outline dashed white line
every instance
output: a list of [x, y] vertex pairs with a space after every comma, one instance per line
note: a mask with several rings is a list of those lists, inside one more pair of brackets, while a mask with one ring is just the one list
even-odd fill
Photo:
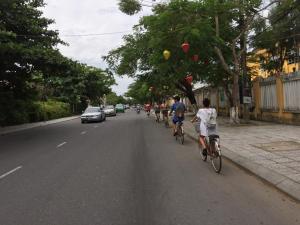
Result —
[[62, 143], [58, 145], [57, 144], [57, 148], [59, 148], [68, 143], [66, 142], [64, 142]]
[[82, 131], [81, 134], [83, 135], [87, 133], [87, 131]]
[[14, 169], [0, 176], [0, 179], [2, 179], [11, 174], [22, 168], [22, 166], [19, 166]]
[[98, 128], [98, 125], [95, 125], [94, 128]]

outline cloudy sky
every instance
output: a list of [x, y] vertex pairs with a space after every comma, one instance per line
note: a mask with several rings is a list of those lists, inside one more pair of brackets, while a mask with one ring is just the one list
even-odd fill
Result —
[[[109, 50], [117, 47], [122, 44], [122, 36], [131, 32], [133, 25], [137, 24], [140, 17], [151, 13], [150, 8], [144, 7], [142, 12], [140, 14], [132, 16], [128, 16], [119, 11], [117, 4], [118, 0], [45, 0], [46, 5], [43, 10], [46, 17], [54, 19], [56, 23], [51, 28], [59, 30], [61, 38], [69, 44], [69, 46], [60, 46], [61, 52], [65, 55], [86, 64], [102, 68], [107, 68], [101, 57], [107, 54]], [[133, 79], [116, 77], [118, 85], [113, 87], [113, 90], [118, 94], [124, 94], [126, 91], [128, 86], [132, 81]], [[64, 35], [100, 34], [113, 32], [125, 32], [118, 34], [110, 34], [94, 36], [69, 37]]]

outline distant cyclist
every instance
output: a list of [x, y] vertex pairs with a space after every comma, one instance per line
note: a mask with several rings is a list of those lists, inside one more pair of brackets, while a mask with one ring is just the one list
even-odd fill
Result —
[[165, 100], [161, 105], [160, 107], [162, 115], [163, 115], [163, 119], [165, 122], [168, 121], [168, 113], [169, 107], [166, 102]]
[[217, 122], [216, 124], [217, 113], [215, 108], [210, 108], [210, 100], [206, 98], [203, 100], [203, 104], [204, 108], [199, 109], [199, 110], [196, 115], [191, 122], [193, 122], [197, 120], [197, 119], [200, 120], [200, 128], [199, 143], [202, 147], [203, 151], [202, 153], [203, 155], [207, 155], [207, 147], [205, 143], [205, 138], [212, 134], [217, 134]]
[[151, 105], [149, 103], [145, 105], [145, 110], [147, 114], [148, 117], [150, 115]]
[[154, 105], [154, 110], [156, 117], [156, 122], [159, 122], [160, 118], [160, 105], [156, 103]]
[[183, 122], [184, 120], [184, 114], [186, 109], [185, 105], [181, 102], [180, 103], [180, 98], [179, 96], [175, 96], [174, 99], [175, 103], [172, 105], [170, 113], [170, 117], [172, 114], [172, 112], [176, 112], [175, 113], [173, 117], [173, 135], [175, 136], [177, 133], [177, 123]]

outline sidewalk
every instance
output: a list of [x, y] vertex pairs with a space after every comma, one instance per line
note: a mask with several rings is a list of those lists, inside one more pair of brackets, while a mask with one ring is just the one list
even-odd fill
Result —
[[0, 136], [5, 135], [16, 132], [33, 128], [38, 127], [44, 126], [48, 125], [62, 122], [72, 120], [80, 117], [78, 116], [71, 116], [73, 117], [68, 117], [42, 122], [29, 123], [20, 125], [10, 126], [4, 127], [0, 127]]
[[[221, 140], [221, 147], [223, 156], [270, 183], [279, 189], [298, 200], [300, 200], [300, 126], [295, 126], [262, 122], [252, 121], [248, 124], [243, 124], [236, 126], [230, 126], [228, 118], [218, 118], [219, 125], [218, 129]], [[187, 116], [186, 121], [184, 124], [186, 135], [196, 140], [198, 139], [198, 135], [195, 131], [194, 126], [195, 125], [188, 121], [192, 118]]]

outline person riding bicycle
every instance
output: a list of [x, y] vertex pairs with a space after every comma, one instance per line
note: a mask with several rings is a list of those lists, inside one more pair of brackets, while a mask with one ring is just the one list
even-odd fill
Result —
[[163, 120], [166, 121], [168, 121], [168, 110], [169, 108], [165, 100], [160, 106], [161, 112], [163, 116]]
[[157, 103], [155, 103], [154, 106], [154, 110], [156, 117], [156, 121], [159, 122], [160, 116], [160, 105]]
[[145, 110], [148, 116], [149, 114], [150, 116], [151, 105], [149, 103], [145, 105]]
[[199, 131], [200, 131], [199, 139], [199, 143], [202, 147], [202, 153], [204, 156], [207, 155], [207, 148], [205, 140], [206, 137], [213, 134], [217, 134], [217, 122], [216, 124], [217, 113], [215, 108], [210, 108], [210, 100], [206, 98], [203, 100], [203, 104], [204, 108], [199, 109], [196, 115], [191, 121], [191, 122], [195, 122], [197, 119], [200, 120], [200, 127]]
[[180, 98], [179, 96], [175, 96], [174, 99], [175, 103], [172, 105], [170, 113], [170, 117], [172, 114], [172, 112], [176, 112], [175, 113], [172, 120], [173, 122], [173, 135], [175, 136], [177, 133], [177, 123], [183, 122], [184, 120], [184, 114], [186, 109], [185, 105], [181, 102], [180, 103]]
[[136, 107], [137, 114], [138, 112], [139, 114], [141, 110], [141, 106], [138, 104]]

